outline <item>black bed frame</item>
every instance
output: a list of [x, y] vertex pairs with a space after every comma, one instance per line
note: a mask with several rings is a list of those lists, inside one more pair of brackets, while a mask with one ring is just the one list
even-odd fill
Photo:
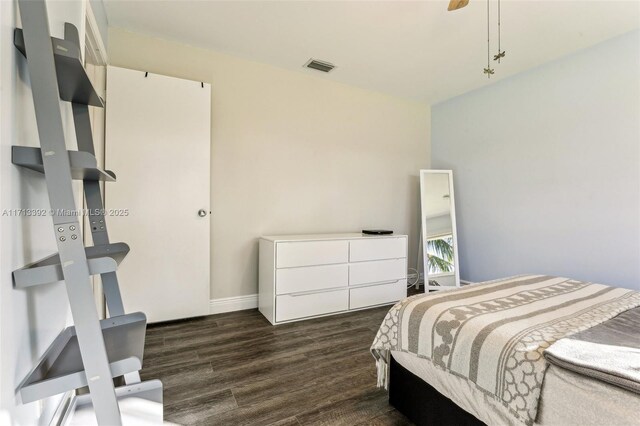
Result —
[[402, 366], [391, 355], [389, 390], [389, 403], [413, 422], [418, 425], [433, 426], [478, 426], [485, 424], [461, 408], [449, 399], [444, 396], [420, 378], [416, 376]]

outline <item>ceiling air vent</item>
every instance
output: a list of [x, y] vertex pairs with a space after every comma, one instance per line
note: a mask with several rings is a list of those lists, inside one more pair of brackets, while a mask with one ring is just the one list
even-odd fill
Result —
[[312, 69], [327, 73], [331, 71], [336, 67], [332, 64], [327, 62], [314, 59], [310, 59], [304, 66]]

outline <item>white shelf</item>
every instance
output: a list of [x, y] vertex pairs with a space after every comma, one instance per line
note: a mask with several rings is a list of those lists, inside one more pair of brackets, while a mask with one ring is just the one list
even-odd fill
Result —
[[[54, 254], [17, 270], [13, 271], [14, 284], [16, 288], [25, 288], [60, 281], [64, 279], [62, 268], [60, 262], [59, 254]], [[85, 248], [90, 274], [95, 275], [116, 271], [119, 265], [129, 251], [129, 246], [125, 243], [111, 243], [113, 244], [94, 246]]]
[[[95, 156], [88, 152], [80, 151], [67, 151], [70, 163], [72, 179], [77, 180], [100, 181], [107, 181], [111, 182], [116, 180], [116, 175], [112, 171], [100, 169], [97, 165], [97, 161]], [[40, 148], [20, 146], [12, 146], [12, 164], [33, 170], [40, 173], [44, 173], [44, 167]]]
[[[122, 420], [124, 426], [139, 426], [163, 424], [163, 404], [162, 383], [158, 380], [152, 380], [120, 387], [115, 389]], [[68, 413], [61, 423], [64, 426], [98, 426], [90, 394], [76, 396], [72, 399]]]
[[[75, 327], [68, 327], [58, 336], [33, 369], [18, 388], [24, 404], [83, 387], [88, 385], [76, 334]], [[112, 377], [118, 377], [141, 369], [142, 365], [146, 325], [146, 317], [143, 313], [139, 312], [101, 320], [101, 325]]]
[[[63, 100], [80, 104], [104, 107], [104, 102], [97, 93], [83, 66], [79, 47], [73, 41], [51, 37], [60, 98]], [[23, 55], [27, 58], [23, 33], [22, 29], [16, 29], [14, 32], [14, 44]]]

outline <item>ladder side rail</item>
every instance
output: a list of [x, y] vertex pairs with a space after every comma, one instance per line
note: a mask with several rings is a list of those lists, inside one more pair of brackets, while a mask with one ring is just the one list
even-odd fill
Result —
[[[84, 181], [83, 184], [85, 197], [89, 215], [90, 227], [94, 245], [105, 245], [110, 243], [109, 239], [106, 222], [104, 214], [104, 208], [99, 181]], [[75, 130], [79, 150], [95, 154], [89, 114], [88, 105], [72, 104]], [[101, 274], [103, 289], [107, 304], [108, 311], [110, 317], [124, 315], [125, 313], [117, 276], [115, 272]], [[67, 26], [65, 29], [65, 39], [67, 36]]]
[[38, 131], [42, 148], [45, 176], [52, 213], [53, 224], [69, 301], [83, 363], [98, 422], [102, 425], [121, 425], [121, 418], [97, 310], [94, 303], [87, 260], [80, 232], [80, 225], [77, 215], [64, 214], [76, 209], [73, 191], [70, 164], [66, 148], [53, 50], [50, 35], [45, 1], [19, 0], [26, 51], [28, 55], [27, 65], [31, 82]]
[[[89, 214], [90, 228], [94, 245], [109, 244], [109, 240], [100, 185], [99, 181], [84, 181], [83, 185], [85, 197]], [[95, 148], [92, 133], [89, 110], [88, 106], [74, 103], [72, 106], [78, 149], [95, 155]], [[105, 297], [109, 316], [113, 317], [125, 314], [123, 302], [116, 272], [101, 274], [103, 293]], [[79, 43], [77, 29], [68, 23], [65, 27], [65, 38]], [[124, 375], [125, 383], [129, 385], [141, 382], [140, 372], [132, 372]]]

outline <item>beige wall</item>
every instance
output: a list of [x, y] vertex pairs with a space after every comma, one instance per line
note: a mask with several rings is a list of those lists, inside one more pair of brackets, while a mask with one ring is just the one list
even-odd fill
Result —
[[382, 227], [410, 235], [410, 265], [414, 267], [419, 226], [418, 203], [418, 170], [429, 165], [430, 108], [425, 105], [341, 84], [302, 71], [294, 72], [214, 52], [112, 28], [109, 33], [109, 57], [112, 65], [212, 83], [212, 125], [211, 202], [212, 208], [211, 299], [257, 294], [257, 237], [268, 234], [313, 233], [356, 231], [366, 227]]

